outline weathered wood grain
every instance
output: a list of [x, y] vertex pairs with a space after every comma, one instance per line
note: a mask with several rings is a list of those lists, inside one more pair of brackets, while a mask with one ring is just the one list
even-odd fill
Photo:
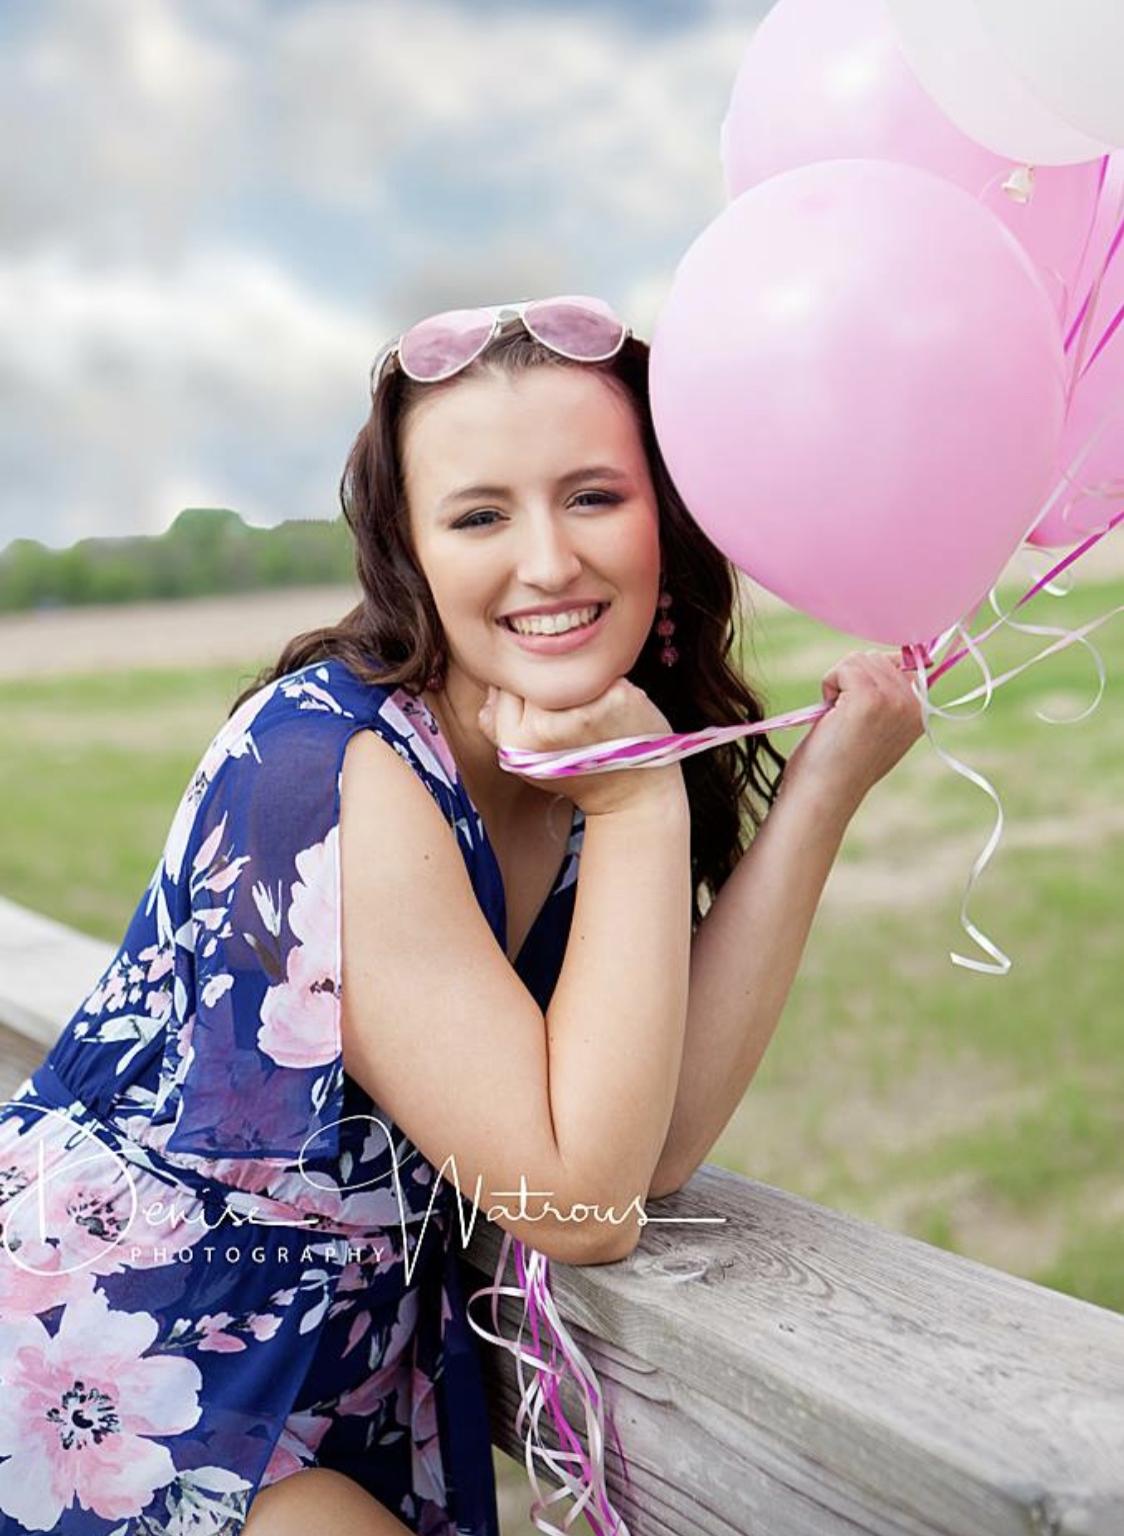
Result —
[[[1124, 1531], [1124, 1317], [708, 1165], [678, 1194], [649, 1204], [651, 1216], [726, 1216], [722, 1228], [650, 1224], [637, 1251], [622, 1263], [583, 1268], [551, 1265], [553, 1290], [561, 1312], [598, 1373], [630, 1463], [633, 1492], [622, 1489], [616, 1455], [609, 1452], [610, 1485], [634, 1534], [764, 1532], [771, 1536], [860, 1532], [979, 1536], [1033, 1531], [1118, 1536]], [[521, 1455], [512, 1431], [517, 1394], [510, 1356], [488, 1350], [495, 1442], [511, 1455]], [[498, 1257], [499, 1229], [480, 1224], [466, 1252], [472, 1280], [490, 1284]], [[504, 1297], [500, 1311], [503, 1335], [518, 1334], [518, 1306]], [[490, 1328], [489, 1306], [482, 1297], [471, 1315]], [[579, 1421], [575, 1399], [563, 1394], [571, 1422]]]

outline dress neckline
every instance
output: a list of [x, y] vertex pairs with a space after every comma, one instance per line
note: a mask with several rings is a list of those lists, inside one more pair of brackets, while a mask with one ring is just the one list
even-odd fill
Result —
[[[507, 903], [502, 871], [483, 818], [471, 797], [447, 738], [435, 713], [419, 693], [418, 699], [430, 723], [432, 731], [442, 750], [439, 757], [452, 769], [455, 791], [461, 798], [479, 830], [480, 843], [490, 864], [499, 896], [500, 918], [503, 953], [507, 957], [509, 932]], [[509, 962], [517, 970], [562, 886], [577, 837], [579, 850], [584, 836], [584, 812], [572, 803], [571, 821], [559, 864], [547, 896], [533, 918], [517, 953]]]

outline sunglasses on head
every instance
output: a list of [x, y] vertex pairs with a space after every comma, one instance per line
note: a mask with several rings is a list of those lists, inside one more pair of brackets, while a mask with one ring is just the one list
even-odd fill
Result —
[[396, 357], [401, 371], [418, 383], [438, 382], [450, 378], [476, 360], [506, 321], [518, 319], [530, 335], [554, 352], [575, 362], [602, 362], [616, 355], [631, 332], [604, 301], [583, 294], [440, 312], [415, 324], [381, 350], [371, 370], [371, 389], [374, 393], [391, 358]]

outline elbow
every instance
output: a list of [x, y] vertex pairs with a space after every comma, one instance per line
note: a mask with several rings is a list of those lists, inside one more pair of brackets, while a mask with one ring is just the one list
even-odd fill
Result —
[[583, 1218], [575, 1221], [562, 1232], [553, 1232], [551, 1244], [558, 1262], [577, 1267], [616, 1263], [628, 1258], [638, 1246], [645, 1220], [642, 1208], [637, 1203], [621, 1215], [614, 1211], [590, 1210]]
[[582, 1254], [572, 1262], [583, 1265], [591, 1265], [615, 1263], [629, 1258], [639, 1245], [647, 1218], [642, 1199], [636, 1197], [628, 1201], [618, 1197], [616, 1202], [593, 1208], [590, 1219], [580, 1224], [583, 1229], [578, 1239]]
[[523, 1239], [553, 1262], [573, 1267], [583, 1267], [620, 1262], [634, 1251], [639, 1241], [640, 1231], [639, 1222], [633, 1221], [616, 1226], [594, 1221], [584, 1221], [564, 1232], [556, 1231], [547, 1236], [540, 1233], [531, 1239]]
[[586, 1236], [581, 1255], [570, 1262], [583, 1266], [601, 1265], [621, 1262], [631, 1256], [639, 1244], [642, 1226], [639, 1221], [632, 1219], [619, 1225], [600, 1223], [594, 1224], [594, 1229]]

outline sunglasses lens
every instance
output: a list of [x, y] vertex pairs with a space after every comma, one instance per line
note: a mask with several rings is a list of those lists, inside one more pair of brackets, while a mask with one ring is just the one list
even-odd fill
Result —
[[399, 347], [399, 362], [405, 372], [419, 382], [434, 382], [452, 375], [472, 361], [488, 341], [492, 328], [492, 317], [476, 309], [445, 312], [422, 321], [404, 334]]
[[538, 301], [527, 306], [524, 316], [526, 327], [539, 340], [553, 349], [576, 360], [595, 361], [609, 358], [619, 350], [625, 336], [625, 327], [604, 301], [593, 297], [576, 295]]

